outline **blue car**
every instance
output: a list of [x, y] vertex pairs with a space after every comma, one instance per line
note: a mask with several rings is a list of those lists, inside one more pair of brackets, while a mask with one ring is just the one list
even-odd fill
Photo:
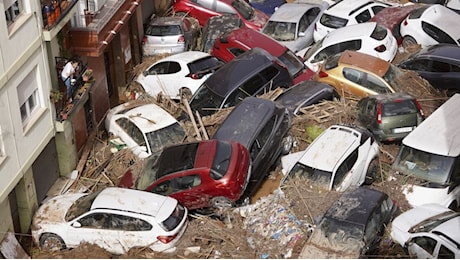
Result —
[[284, 0], [248, 0], [249, 4], [254, 8], [259, 10], [270, 16], [272, 14], [273, 14], [277, 7], [278, 7], [282, 5], [287, 2]]

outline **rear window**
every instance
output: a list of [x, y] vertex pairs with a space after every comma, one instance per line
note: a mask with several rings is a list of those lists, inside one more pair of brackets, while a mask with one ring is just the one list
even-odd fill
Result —
[[335, 68], [338, 66], [338, 62], [341, 56], [341, 54], [337, 54], [327, 59], [324, 66], [325, 69], [328, 70]]
[[426, 22], [422, 21], [422, 30], [438, 42], [441, 43], [457, 44], [456, 41], [445, 32], [439, 28], [433, 25]]
[[181, 222], [184, 217], [185, 212], [185, 208], [181, 205], [178, 203], [175, 209], [169, 217], [161, 223], [162, 228], [166, 231], [171, 231], [175, 229]]
[[189, 63], [188, 66], [190, 73], [195, 74], [199, 72], [201, 72], [214, 68], [216, 68], [222, 65], [223, 63], [215, 57], [211, 56], [210, 56], [194, 61], [193, 63]]
[[385, 116], [394, 116], [408, 114], [417, 113], [418, 111], [417, 107], [414, 101], [412, 100], [395, 100], [397, 101], [393, 101], [382, 104], [382, 115]]
[[290, 75], [295, 78], [298, 74], [300, 74], [304, 68], [304, 64], [292, 51], [288, 50], [278, 57], [280, 61], [286, 65]]
[[320, 19], [320, 23], [324, 25], [325, 26], [336, 29], [339, 28], [346, 26], [348, 19], [338, 17], [324, 13], [323, 14]]
[[156, 25], [154, 26], [148, 26], [145, 33], [147, 34], [145, 35], [156, 36], [170, 36], [183, 34], [181, 27], [179, 25], [175, 25], [161, 26]]
[[432, 5], [426, 5], [426, 6], [418, 8], [414, 10], [408, 15], [408, 19], [417, 19], [421, 17], [421, 16], [427, 8], [431, 6]]
[[374, 39], [379, 40], [379, 41], [385, 39], [387, 36], [388, 32], [386, 28], [382, 26], [377, 24], [370, 37]]
[[225, 176], [228, 170], [230, 163], [232, 152], [232, 148], [230, 143], [224, 142], [217, 142], [216, 153], [211, 167], [211, 171], [210, 175], [214, 180], [218, 180]]

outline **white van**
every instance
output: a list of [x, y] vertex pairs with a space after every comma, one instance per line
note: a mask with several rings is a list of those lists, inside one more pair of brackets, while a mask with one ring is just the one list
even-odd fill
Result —
[[405, 137], [402, 141], [402, 145], [393, 165], [393, 169], [402, 174], [414, 177], [416, 179], [408, 179], [403, 191], [409, 203], [413, 206], [429, 203], [437, 203], [452, 209], [457, 209], [460, 205], [460, 104], [460, 94], [455, 94], [434, 112], [414, 130]]

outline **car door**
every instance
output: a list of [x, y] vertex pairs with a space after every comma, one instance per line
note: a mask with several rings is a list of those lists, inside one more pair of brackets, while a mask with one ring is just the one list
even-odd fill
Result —
[[151, 71], [148, 81], [153, 87], [154, 85], [156, 89], [154, 92], [153, 96], [161, 92], [168, 96], [172, 98], [176, 98], [179, 94], [179, 88], [185, 84], [183, 82], [185, 78], [184, 75], [188, 72], [184, 73], [183, 69], [180, 63], [176, 61], [168, 61], [154, 66], [153, 70], [148, 70]]
[[436, 258], [436, 251], [438, 243], [438, 239], [437, 237], [432, 235], [433, 234], [424, 233], [426, 234], [422, 234], [414, 236], [407, 244], [407, 249], [409, 253], [409, 255], [414, 256], [415, 256], [420, 259]]
[[[458, 86], [458, 82], [460, 82], [460, 65], [449, 64], [449, 63], [442, 61], [432, 60], [430, 66], [430, 71], [423, 71], [419, 73], [422, 77], [426, 79], [434, 86], [438, 88], [455, 88], [460, 89]], [[456, 85], [458, 87], [452, 87]]]

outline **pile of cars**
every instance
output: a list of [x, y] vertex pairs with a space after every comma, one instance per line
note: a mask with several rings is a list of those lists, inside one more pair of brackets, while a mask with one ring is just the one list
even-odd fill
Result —
[[[349, 256], [355, 258], [373, 254], [387, 227], [392, 222], [391, 238], [413, 257], [459, 257], [460, 209], [460, 93], [460, 36], [454, 26], [460, 15], [442, 4], [397, 4], [372, 0], [298, 1], [275, 4], [263, 12], [257, 9], [259, 1], [229, 0], [175, 0], [172, 7], [174, 14], [170, 17], [153, 17], [145, 31], [143, 55], [170, 54], [153, 62], [134, 80], [150, 98], [161, 95], [188, 108], [178, 120], [157, 104], [128, 102], [111, 109], [105, 120], [106, 131], [143, 161], [141, 172], [129, 167], [116, 186], [91, 193], [71, 194], [53, 198], [41, 205], [34, 218], [32, 237], [40, 247], [50, 249], [73, 248], [83, 241], [97, 244], [115, 254], [121, 254], [133, 247], [148, 247], [157, 251], [172, 250], [186, 229], [188, 213], [208, 213], [218, 209], [246, 205], [274, 169], [280, 165], [283, 175], [280, 185], [294, 178], [302, 178], [316, 188], [336, 191], [343, 194], [318, 221], [300, 256], [322, 258]], [[304, 108], [325, 100], [356, 99], [357, 125], [335, 124], [322, 130], [304, 150], [293, 152], [294, 139], [290, 134], [293, 118], [301, 115]], [[370, 185], [381, 177], [380, 146], [387, 143], [401, 146], [392, 166], [394, 174], [405, 176], [409, 181], [403, 185], [404, 195], [413, 209], [400, 213], [396, 202], [383, 192], [373, 189]], [[449, 99], [431, 114], [426, 115], [417, 97], [403, 92], [398, 82], [407, 70], [415, 71], [437, 89], [446, 91]], [[210, 117], [222, 110], [232, 108], [207, 140], [190, 140], [184, 121]], [[399, 50], [406, 48], [417, 43], [422, 48], [397, 64], [392, 63]], [[192, 22], [193, 18], [204, 29], [202, 38], [198, 40], [198, 31]], [[260, 96], [277, 90], [280, 94], [271, 100]]]

